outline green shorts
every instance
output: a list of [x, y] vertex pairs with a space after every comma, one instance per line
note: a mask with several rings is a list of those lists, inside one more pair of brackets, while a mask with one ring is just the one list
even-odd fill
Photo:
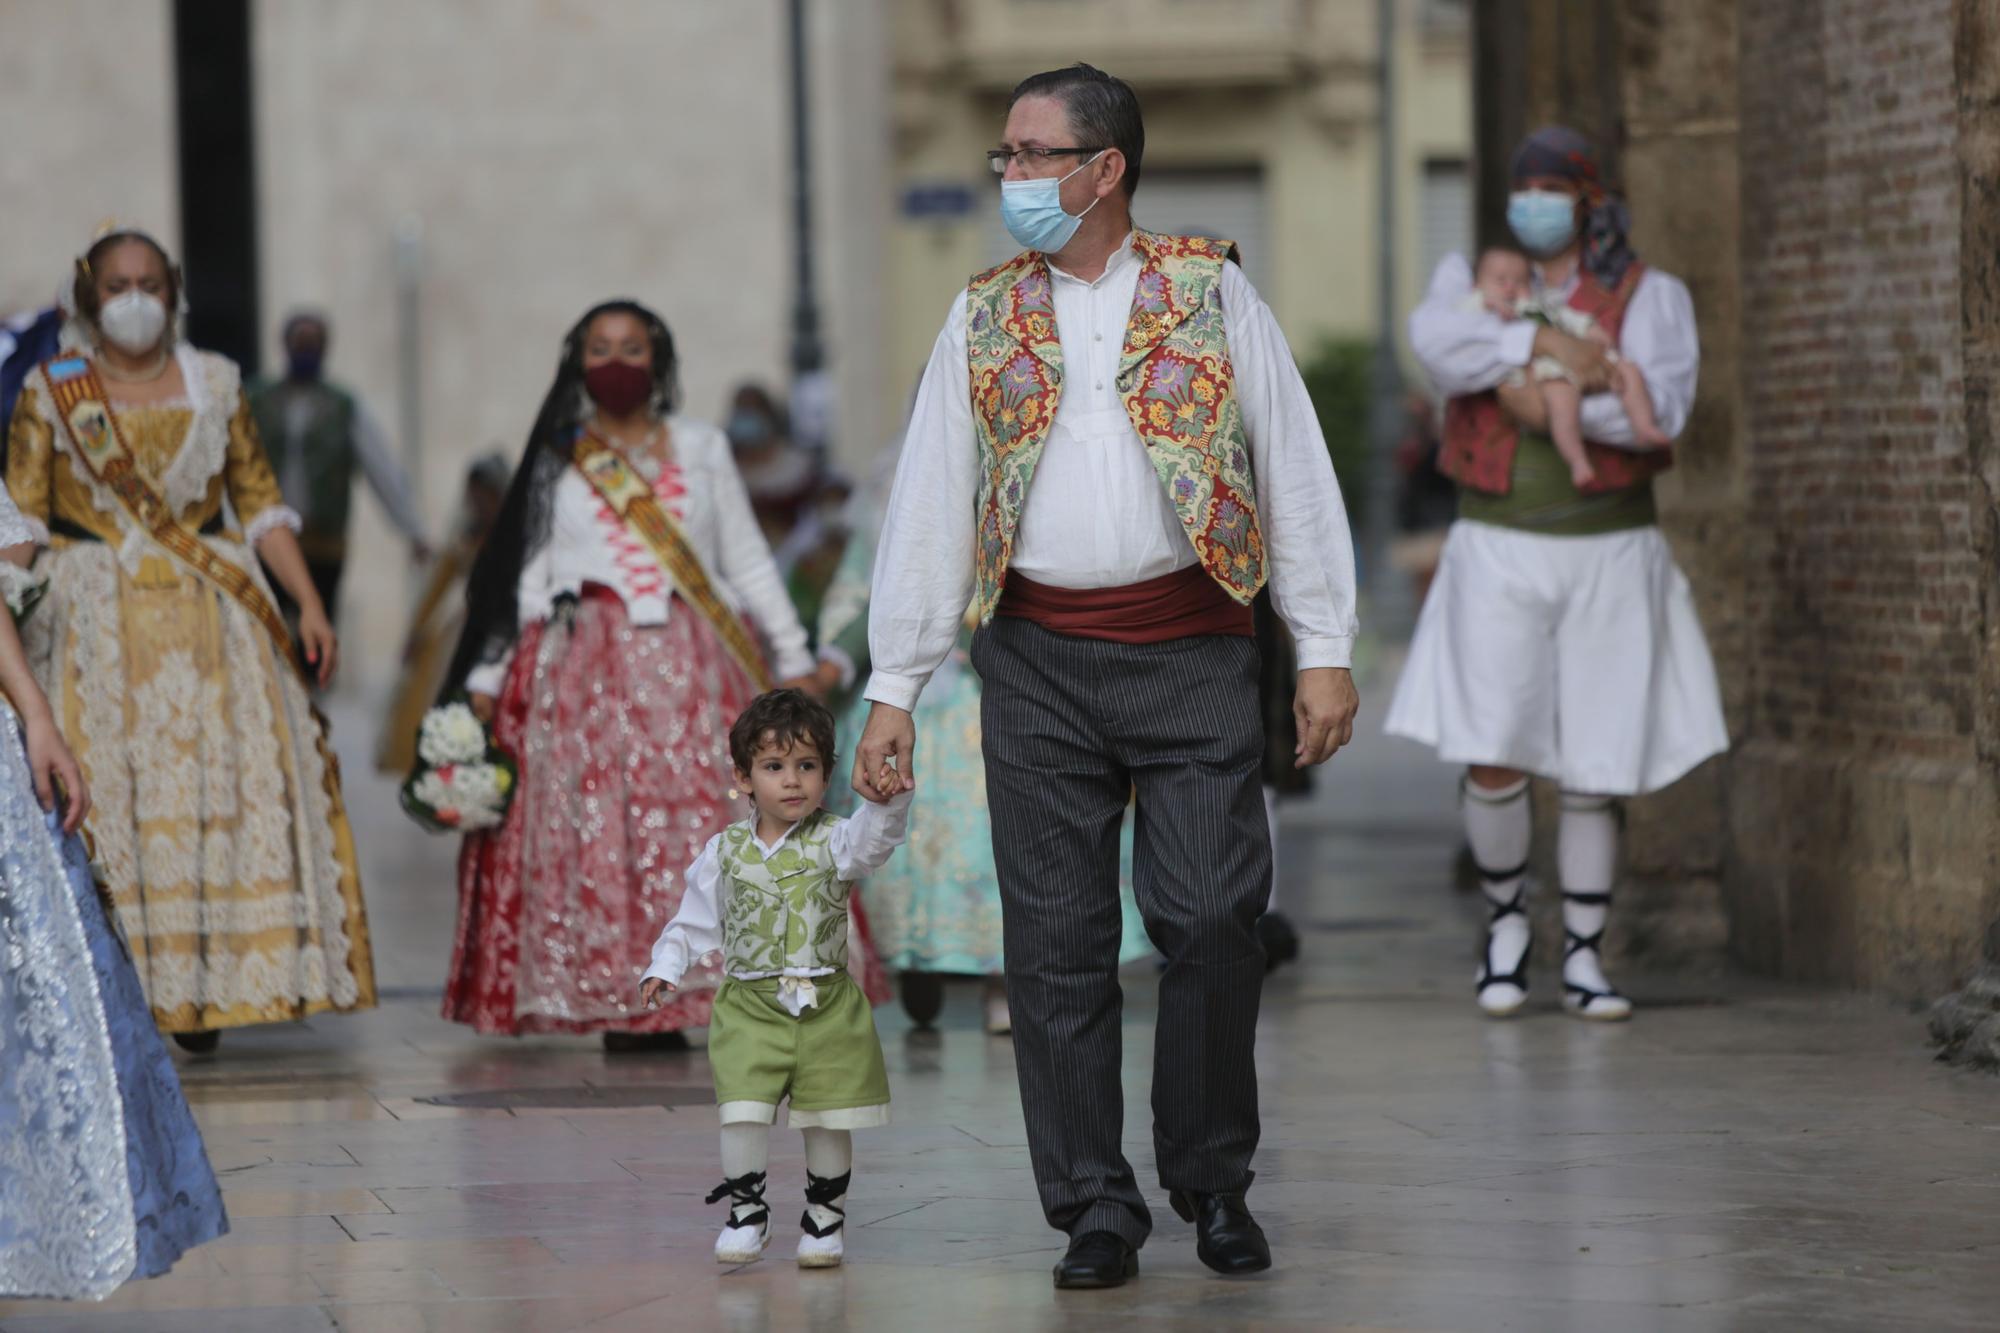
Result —
[[780, 979], [725, 980], [714, 1001], [708, 1049], [722, 1123], [774, 1123], [778, 1104], [789, 1097], [791, 1126], [842, 1129], [870, 1128], [888, 1123], [890, 1094], [883, 1054], [868, 1000], [847, 972], [814, 978], [819, 1003], [795, 1018], [777, 1002]]

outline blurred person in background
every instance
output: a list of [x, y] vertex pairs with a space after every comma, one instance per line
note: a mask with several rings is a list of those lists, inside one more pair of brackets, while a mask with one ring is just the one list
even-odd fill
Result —
[[465, 622], [465, 587], [474, 562], [504, 503], [510, 472], [505, 456], [496, 451], [476, 461], [467, 473], [455, 532], [431, 569], [404, 641], [401, 679], [392, 694], [378, 739], [375, 764], [380, 773], [407, 774], [416, 764], [416, 735], [424, 715], [438, 694]]
[[347, 557], [353, 478], [360, 469], [392, 523], [409, 544], [411, 561], [422, 565], [431, 553], [407, 474], [392, 453], [379, 422], [349, 390], [325, 378], [325, 364], [331, 341], [331, 326], [325, 314], [299, 310], [285, 320], [282, 335], [287, 367], [284, 378], [253, 385], [249, 396], [259, 431], [272, 458], [281, 492], [300, 512], [303, 525], [299, 540], [315, 587], [330, 616], [338, 614], [338, 593]]
[[792, 440], [787, 414], [770, 391], [757, 383], [745, 383], [736, 389], [724, 430], [764, 538], [774, 550], [784, 545], [808, 507], [820, 482], [820, 465], [815, 453]]
[[[905, 1011], [918, 1026], [930, 1026], [942, 1009], [946, 976], [983, 978], [983, 1017], [989, 1034], [1008, 1034], [1012, 1026], [1005, 985], [1001, 900], [981, 749], [980, 680], [969, 664], [969, 644], [976, 622], [969, 609], [956, 646], [933, 676], [914, 713], [926, 738], [927, 795], [910, 809], [911, 838], [902, 855], [871, 876], [862, 888], [872, 934], [885, 965], [899, 974], [898, 988]], [[868, 671], [870, 583], [879, 532], [900, 449], [890, 449], [858, 496], [848, 520], [853, 533], [821, 609], [818, 689], [846, 703], [840, 733], [850, 740], [860, 735], [871, 706], [858, 689]], [[1128, 819], [1121, 846], [1122, 964], [1154, 953], [1131, 892], [1131, 831]]]
[[1457, 506], [1457, 487], [1439, 468], [1440, 437], [1437, 408], [1421, 390], [1411, 389], [1405, 397], [1405, 426], [1392, 457], [1399, 478], [1396, 514], [1398, 536], [1391, 541], [1388, 556], [1392, 567], [1412, 577], [1415, 604], [1420, 608], [1427, 597]]
[[[1617, 870], [1621, 799], [1662, 789], [1729, 745], [1714, 668], [1688, 584], [1658, 526], [1652, 479], [1672, 463], [1671, 448], [1643, 444], [1611, 383], [1605, 345], [1466, 305], [1474, 274], [1464, 255], [1445, 258], [1410, 323], [1412, 350], [1447, 400], [1440, 466], [1459, 485], [1459, 507], [1385, 724], [1387, 731], [1433, 747], [1444, 762], [1466, 766], [1462, 819], [1492, 914], [1476, 980], [1477, 1005], [1492, 1018], [1517, 1014], [1527, 1000], [1532, 932], [1525, 905], [1531, 836], [1530, 775], [1548, 778], [1560, 787], [1558, 855], [1565, 943], [1561, 972], [1564, 1010], [1587, 1021], [1625, 1021], [1634, 1007], [1605, 977], [1600, 958]], [[1575, 130], [1550, 126], [1526, 138], [1514, 159], [1508, 224], [1536, 262], [1536, 295], [1589, 315], [1643, 376], [1660, 425], [1670, 438], [1684, 429], [1695, 397], [1700, 355], [1695, 314], [1684, 283], [1641, 262], [1629, 244], [1627, 208], [1602, 182], [1595, 146]], [[1595, 476], [1580, 486], [1555, 448], [1540, 392], [1509, 381], [1537, 355], [1563, 362], [1585, 392], [1582, 425]]]
[[810, 628], [817, 626], [828, 589], [853, 539], [850, 524], [854, 495], [854, 484], [844, 473], [828, 470], [822, 475], [796, 526], [773, 554], [802, 621]]
[[[460, 910], [443, 1014], [486, 1034], [601, 1033], [609, 1050], [686, 1049], [685, 1028], [707, 1025], [721, 974], [714, 967], [693, 968], [666, 1005], [643, 1008], [634, 983], [685, 894], [684, 874], [710, 840], [743, 814], [726, 737], [737, 716], [769, 681], [760, 631], [781, 678], [804, 685], [814, 661], [721, 430], [677, 414], [679, 365], [672, 334], [652, 310], [622, 299], [594, 307], [564, 336], [557, 368], [496, 521], [469, 577], [466, 625], [440, 697], [463, 690], [521, 770], [504, 824], [464, 839], [459, 866]], [[888, 984], [862, 941], [855, 973], [875, 1001], [888, 998]]]
[[57, 352], [63, 316], [59, 307], [53, 306], [42, 310], [22, 314], [0, 322], [0, 467], [4, 467], [4, 444], [7, 426], [16, 402], [29, 374], [38, 366]]
[[[75, 263], [59, 354], [29, 377], [10, 424], [6, 479], [34, 540], [8, 548], [8, 559], [47, 572], [50, 592], [26, 626], [30, 657], [97, 798], [88, 823], [99, 867], [131, 936], [134, 959], [159, 1025], [190, 1051], [214, 1050], [220, 1029], [366, 1007], [376, 998], [367, 924], [339, 775], [308, 689], [326, 686], [336, 668], [337, 640], [296, 539], [300, 517], [282, 502], [234, 362], [185, 343], [182, 276], [157, 240], [134, 230], [105, 233]], [[297, 602], [306, 673], [262, 571], [267, 566]]]

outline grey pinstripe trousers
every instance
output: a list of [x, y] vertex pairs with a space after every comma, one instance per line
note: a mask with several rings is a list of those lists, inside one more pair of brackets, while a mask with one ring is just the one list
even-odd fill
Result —
[[1160, 980], [1152, 1101], [1157, 1164], [1161, 1187], [1222, 1194], [1247, 1188], [1260, 1129], [1253, 1044], [1266, 962], [1254, 928], [1268, 898], [1271, 852], [1259, 780], [1263, 747], [1254, 639], [1211, 635], [1136, 647], [1056, 634], [1026, 620], [998, 617], [976, 635], [971, 654], [983, 681], [983, 744], [1004, 926], [1007, 983], [1026, 1129], [1040, 1198], [1050, 1225], [1073, 1236], [1102, 1229], [1141, 1245], [1151, 1228], [1150, 1214], [1122, 1148], [1119, 834], [1129, 795], [1136, 793], [1135, 892], [1149, 935], [1168, 961]]

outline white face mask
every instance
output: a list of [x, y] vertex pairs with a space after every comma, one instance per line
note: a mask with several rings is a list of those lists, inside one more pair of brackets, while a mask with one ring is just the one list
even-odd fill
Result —
[[105, 303], [100, 309], [97, 320], [98, 328], [114, 346], [130, 355], [139, 355], [152, 350], [158, 345], [167, 323], [167, 312], [162, 300], [137, 289], [127, 291]]

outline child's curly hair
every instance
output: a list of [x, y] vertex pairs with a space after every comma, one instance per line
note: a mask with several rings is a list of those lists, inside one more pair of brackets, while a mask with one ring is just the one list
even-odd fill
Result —
[[780, 689], [763, 694], [753, 701], [732, 726], [729, 739], [732, 760], [738, 773], [750, 773], [757, 749], [768, 741], [787, 747], [803, 741], [815, 750], [829, 771], [835, 763], [835, 719], [826, 706], [798, 689]]

